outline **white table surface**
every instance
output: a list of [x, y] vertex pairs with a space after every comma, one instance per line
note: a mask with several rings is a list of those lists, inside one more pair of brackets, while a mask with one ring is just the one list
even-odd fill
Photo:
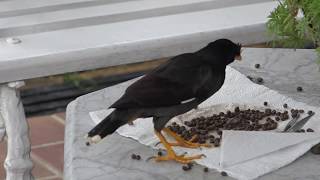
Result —
[[[171, 180], [184, 179], [188, 180], [199, 179], [232, 179], [229, 177], [221, 177], [219, 173], [213, 170], [208, 173], [203, 173], [202, 167], [197, 166], [190, 171], [186, 173], [182, 171], [181, 166], [174, 162], [157, 163], [152, 161], [147, 162], [141, 161], [131, 161], [130, 154], [139, 152], [144, 159], [155, 154], [155, 151], [130, 139], [122, 137], [117, 134], [113, 134], [99, 144], [87, 147], [83, 137], [94, 125], [89, 116], [89, 112], [99, 110], [107, 107], [118, 98], [132, 81], [122, 83], [78, 98], [70, 104], [67, 109], [65, 149], [65, 166], [64, 173], [65, 179], [72, 180], [111, 180], [115, 179], [124, 180]], [[299, 101], [315, 106], [320, 106], [320, 73], [318, 70], [319, 66], [315, 63], [316, 55], [312, 50], [299, 50], [295, 51], [286, 49], [270, 49], [246, 48], [243, 54], [243, 61], [240, 63], [235, 63], [231, 66], [247, 75], [263, 77], [266, 86]], [[276, 171], [259, 178], [261, 180], [288, 180], [297, 179], [319, 180], [320, 174], [320, 155], [315, 155], [308, 153], [291, 164]], [[299, 93], [295, 90], [297, 86], [302, 86], [305, 90]], [[255, 69], [253, 65], [260, 62], [261, 69]]]

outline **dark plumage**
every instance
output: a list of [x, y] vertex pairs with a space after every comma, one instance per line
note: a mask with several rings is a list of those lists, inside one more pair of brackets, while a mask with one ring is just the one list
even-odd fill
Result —
[[171, 118], [175, 116], [186, 112], [196, 107], [202, 102], [211, 96], [220, 89], [224, 82], [225, 76], [225, 69], [227, 65], [233, 62], [235, 58], [241, 59], [241, 45], [226, 39], [219, 39], [209, 44], [200, 50], [194, 53], [188, 53], [179, 55], [172, 58], [128, 87], [124, 95], [109, 107], [115, 109], [110, 115], [88, 133], [88, 137], [100, 136], [99, 140], [112, 133], [119, 127], [140, 117], [153, 117], [154, 126], [156, 131], [160, 132]]

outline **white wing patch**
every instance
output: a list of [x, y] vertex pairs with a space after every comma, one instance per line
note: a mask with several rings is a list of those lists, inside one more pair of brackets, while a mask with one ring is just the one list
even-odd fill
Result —
[[192, 99], [188, 99], [180, 102], [182, 103], [180, 104], [184, 104], [192, 101], [196, 98], [190, 98]]

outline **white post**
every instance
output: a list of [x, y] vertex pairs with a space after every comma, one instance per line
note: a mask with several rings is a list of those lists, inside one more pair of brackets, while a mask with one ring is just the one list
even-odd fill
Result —
[[5, 130], [4, 121], [0, 113], [0, 143], [2, 141], [5, 135]]
[[4, 121], [5, 131], [7, 136], [8, 142], [8, 148], [7, 155], [4, 166], [6, 170], [6, 180], [34, 180], [33, 176], [31, 175], [31, 171], [33, 167], [33, 164], [30, 158], [30, 151], [29, 130], [27, 122], [25, 116], [23, 106], [21, 102], [18, 88], [24, 85], [24, 82], [12, 82], [14, 83], [2, 84], [0, 86], [0, 112], [1, 116], [0, 121]]

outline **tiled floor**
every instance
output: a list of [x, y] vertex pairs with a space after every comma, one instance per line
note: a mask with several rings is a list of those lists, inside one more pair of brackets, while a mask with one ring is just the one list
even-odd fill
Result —
[[[38, 180], [62, 180], [63, 174], [63, 161], [64, 133], [64, 129], [65, 113], [58, 113], [52, 115], [36, 117], [28, 118], [28, 121], [30, 129], [31, 147], [32, 149], [31, 156], [34, 163], [34, 167], [32, 172], [34, 177]], [[5, 159], [6, 153], [6, 141], [0, 142], [0, 160], [1, 164], [0, 169], [0, 180], [5, 179], [5, 173], [3, 163]]]

